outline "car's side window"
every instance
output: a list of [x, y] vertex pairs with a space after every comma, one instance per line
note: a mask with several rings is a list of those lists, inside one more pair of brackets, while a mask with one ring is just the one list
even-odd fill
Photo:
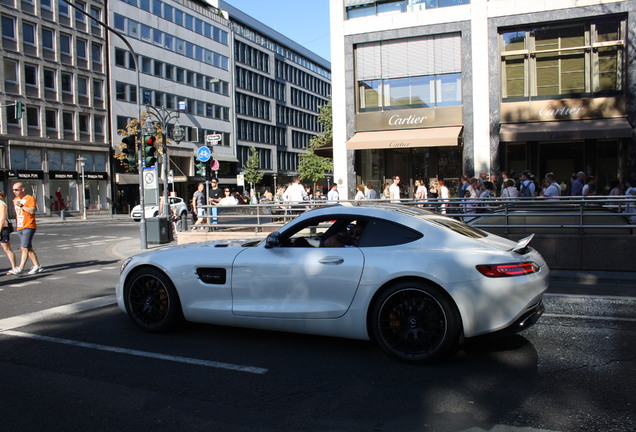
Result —
[[359, 243], [359, 247], [370, 247], [391, 246], [405, 244], [420, 239], [423, 234], [406, 226], [389, 221], [377, 219], [370, 219], [367, 223], [365, 228], [361, 235]]
[[332, 216], [328, 219], [316, 219], [309, 221], [292, 234], [282, 242], [282, 247], [324, 247], [328, 248], [347, 247], [357, 247], [361, 236], [367, 221], [359, 219], [353, 219], [349, 216], [340, 217]]
[[284, 241], [281, 246], [286, 247], [321, 247], [321, 240], [324, 235], [337, 221], [335, 220], [310, 220]]

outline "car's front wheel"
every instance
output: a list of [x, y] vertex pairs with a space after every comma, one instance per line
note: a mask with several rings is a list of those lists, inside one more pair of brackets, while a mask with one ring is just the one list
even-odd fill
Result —
[[137, 271], [129, 277], [124, 290], [124, 295], [126, 310], [129, 316], [135, 325], [143, 330], [150, 332], [161, 332], [169, 329], [182, 319], [181, 305], [175, 288], [169, 278], [162, 272], [153, 268], [145, 268]]
[[454, 354], [458, 346], [460, 334], [460, 321], [454, 305], [434, 286], [418, 282], [402, 282], [391, 287], [378, 298], [373, 307], [371, 318], [371, 327], [375, 340], [385, 351], [401, 360], [413, 363], [421, 363], [434, 361]]

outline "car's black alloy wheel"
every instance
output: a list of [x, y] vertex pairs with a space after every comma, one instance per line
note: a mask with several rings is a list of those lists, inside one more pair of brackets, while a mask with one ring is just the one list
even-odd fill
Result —
[[148, 268], [137, 271], [129, 279], [124, 292], [126, 309], [129, 316], [136, 325], [145, 331], [156, 332], [165, 331], [175, 324], [181, 317], [181, 310], [180, 303], [173, 284], [164, 273], [152, 268]]
[[454, 353], [459, 342], [460, 326], [457, 312], [454, 306], [437, 288], [416, 282], [406, 282], [395, 285], [381, 295], [373, 307], [372, 316], [372, 329], [374, 337], [381, 347], [390, 354], [404, 361], [418, 363], [433, 361], [450, 355]]

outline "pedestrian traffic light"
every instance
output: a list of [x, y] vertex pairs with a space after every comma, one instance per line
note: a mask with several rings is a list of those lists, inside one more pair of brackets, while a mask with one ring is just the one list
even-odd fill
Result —
[[24, 104], [20, 101], [15, 101], [15, 106], [14, 104], [15, 112], [15, 119], [21, 119], [23, 116], [25, 109], [25, 108]]
[[124, 162], [131, 168], [137, 165], [137, 155], [135, 143], [135, 136], [131, 135], [123, 138], [121, 142], [125, 145], [121, 150], [122, 153], [126, 155]]
[[152, 135], [144, 134], [142, 136], [142, 142], [144, 155], [144, 159], [145, 167], [148, 168], [152, 167], [156, 164], [157, 160], [156, 154], [157, 152], [156, 141], [156, 137]]
[[206, 169], [207, 163], [202, 161], [197, 158], [195, 158], [195, 171], [196, 175], [205, 175], [205, 171]]

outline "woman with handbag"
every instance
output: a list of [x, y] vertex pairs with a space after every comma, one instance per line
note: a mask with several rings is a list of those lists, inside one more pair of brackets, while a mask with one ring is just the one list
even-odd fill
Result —
[[6, 195], [4, 192], [0, 191], [0, 219], [2, 222], [0, 236], [0, 243], [10, 262], [12, 271], [16, 268], [16, 258], [15, 254], [12, 249], [10, 242], [10, 233], [14, 231], [13, 225], [11, 223], [8, 217], [8, 209], [7, 205], [5, 201]]

